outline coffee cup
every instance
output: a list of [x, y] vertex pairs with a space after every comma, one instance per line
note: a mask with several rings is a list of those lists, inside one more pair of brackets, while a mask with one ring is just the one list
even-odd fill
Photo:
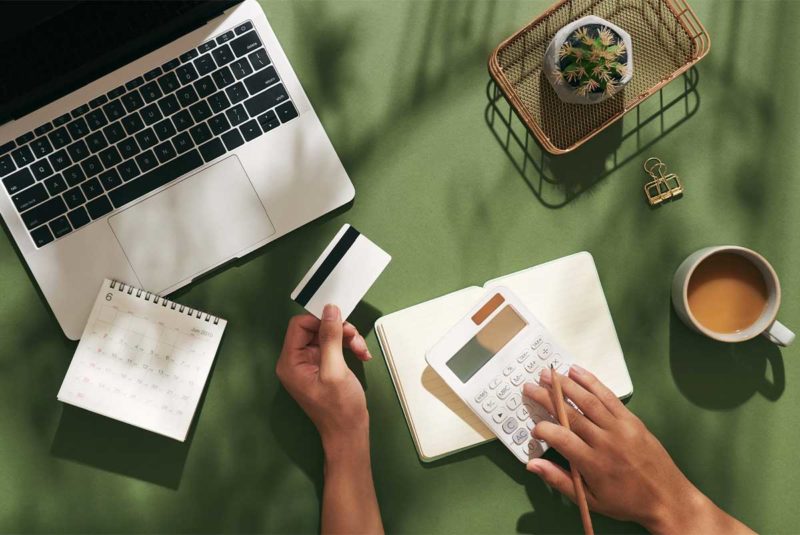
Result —
[[675, 273], [672, 286], [672, 302], [678, 315], [686, 325], [698, 332], [718, 341], [734, 343], [748, 340], [762, 334], [778, 346], [788, 346], [795, 339], [795, 334], [776, 319], [781, 300], [781, 291], [778, 277], [774, 269], [764, 257], [752, 250], [737, 246], [715, 246], [700, 249], [685, 259]]

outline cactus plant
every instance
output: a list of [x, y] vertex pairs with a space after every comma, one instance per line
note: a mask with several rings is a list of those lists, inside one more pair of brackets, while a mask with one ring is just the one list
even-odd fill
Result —
[[587, 104], [599, 102], [616, 94], [631, 79], [633, 63], [630, 36], [622, 29], [605, 20], [595, 16], [588, 16], [571, 23], [560, 30], [553, 39], [546, 51], [544, 65], [544, 72], [560, 99], [570, 103]]

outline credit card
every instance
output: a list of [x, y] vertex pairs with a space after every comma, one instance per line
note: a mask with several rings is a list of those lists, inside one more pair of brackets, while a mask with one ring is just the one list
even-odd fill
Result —
[[381, 274], [391, 260], [391, 256], [349, 224], [345, 224], [309, 270], [292, 293], [291, 298], [320, 320], [325, 304], [335, 304], [340, 308], [343, 321], [347, 318]]

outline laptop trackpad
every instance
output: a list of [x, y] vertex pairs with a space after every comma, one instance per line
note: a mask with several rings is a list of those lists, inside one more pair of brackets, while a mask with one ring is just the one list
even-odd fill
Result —
[[274, 228], [247, 175], [236, 156], [232, 156], [185, 179], [144, 201], [111, 217], [108, 221], [143, 286], [149, 291], [160, 292], [234, 257], [238, 253], [275, 233]]

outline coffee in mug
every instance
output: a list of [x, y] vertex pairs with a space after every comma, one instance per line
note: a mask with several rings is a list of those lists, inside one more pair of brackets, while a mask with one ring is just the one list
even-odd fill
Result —
[[778, 278], [772, 266], [759, 254], [746, 248], [730, 246], [704, 248], [689, 256], [676, 271], [672, 291], [673, 303], [678, 314], [689, 327], [714, 339], [727, 342], [739, 342], [763, 334], [776, 344], [785, 346], [793, 341], [795, 334], [776, 320], [781, 295]]

